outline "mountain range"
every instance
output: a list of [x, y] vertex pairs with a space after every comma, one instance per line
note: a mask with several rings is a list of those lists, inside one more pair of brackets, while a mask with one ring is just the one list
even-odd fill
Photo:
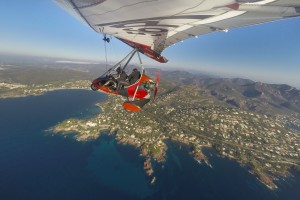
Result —
[[[284, 84], [270, 84], [239, 78], [221, 78], [199, 73], [192, 73], [185, 71], [169, 71], [161, 70], [161, 95], [163, 95], [163, 91], [170, 93], [180, 89], [180, 86], [188, 85], [201, 90], [201, 94], [208, 98], [223, 104], [227, 104], [232, 106], [257, 112], [274, 114], [279, 113], [287, 114], [296, 112], [300, 114], [300, 90], [294, 87]], [[107, 67], [102, 64], [86, 64], [58, 63], [50, 60], [46, 65], [40, 66], [29, 64], [22, 66], [20, 62], [14, 65], [8, 65], [8, 63], [2, 63], [0, 66], [0, 82], [28, 84], [43, 84], [49, 82], [61, 82], [73, 80], [92, 80], [102, 74]], [[152, 77], [156, 77], [157, 69], [151, 68], [146, 68], [146, 73]]]
[[[196, 87], [201, 88], [202, 94], [232, 106], [257, 112], [274, 114], [275, 113], [281, 113], [286, 114], [295, 112], [300, 113], [300, 90], [294, 87], [284, 84], [271, 84], [253, 81], [248, 79], [236, 78], [219, 78], [201, 74], [194, 74], [183, 71], [162, 71], [161, 76], [163, 81], [170, 81], [176, 83], [176, 86], [183, 85], [193, 85]], [[150, 75], [155, 76], [156, 70], [153, 69], [149, 69]]]

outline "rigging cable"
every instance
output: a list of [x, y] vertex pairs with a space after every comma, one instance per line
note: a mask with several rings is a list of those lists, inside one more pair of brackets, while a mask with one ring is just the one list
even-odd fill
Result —
[[105, 54], [106, 66], [106, 72], [108, 68], [108, 66], [107, 61], [108, 63], [107, 58], [107, 50], [106, 43], [109, 43], [110, 41], [110, 39], [106, 37], [106, 34], [104, 34], [104, 38], [103, 38], [105, 50]]
[[107, 70], [107, 52], [106, 43], [105, 39], [102, 40], [104, 40], [105, 54], [105, 60], [106, 72]]

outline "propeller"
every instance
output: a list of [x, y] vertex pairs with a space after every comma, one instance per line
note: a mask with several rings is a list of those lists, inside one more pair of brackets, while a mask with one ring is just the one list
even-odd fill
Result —
[[158, 87], [160, 80], [160, 70], [157, 71], [157, 76], [156, 80], [154, 93], [154, 97], [153, 102], [155, 99], [158, 91]]

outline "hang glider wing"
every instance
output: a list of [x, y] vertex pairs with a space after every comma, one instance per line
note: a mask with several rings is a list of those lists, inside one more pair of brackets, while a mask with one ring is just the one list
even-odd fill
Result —
[[87, 24], [97, 32], [111, 35], [131, 46], [137, 48], [146, 55], [160, 62], [168, 62], [165, 58], [160, 55], [164, 49], [178, 42], [194, 37], [217, 31], [226, 31], [233, 28], [250, 25], [258, 24], [271, 21], [300, 16], [300, 0], [158, 0], [58, 0], [54, 0], [60, 5], [79, 19]]

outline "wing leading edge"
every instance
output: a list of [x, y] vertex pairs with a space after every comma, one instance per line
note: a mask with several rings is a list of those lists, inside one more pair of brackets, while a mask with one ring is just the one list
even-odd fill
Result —
[[87, 24], [97, 32], [112, 35], [134, 48], [138, 48], [140, 52], [160, 62], [167, 62], [167, 59], [160, 55], [164, 49], [180, 41], [213, 32], [220, 31], [226, 31], [229, 29], [283, 19], [300, 16], [300, 0], [191, 0], [187, 1], [179, 0], [162, 0], [158, 1], [154, 0], [145, 1], [139, 0], [54, 0], [60, 5], [77, 18]]

